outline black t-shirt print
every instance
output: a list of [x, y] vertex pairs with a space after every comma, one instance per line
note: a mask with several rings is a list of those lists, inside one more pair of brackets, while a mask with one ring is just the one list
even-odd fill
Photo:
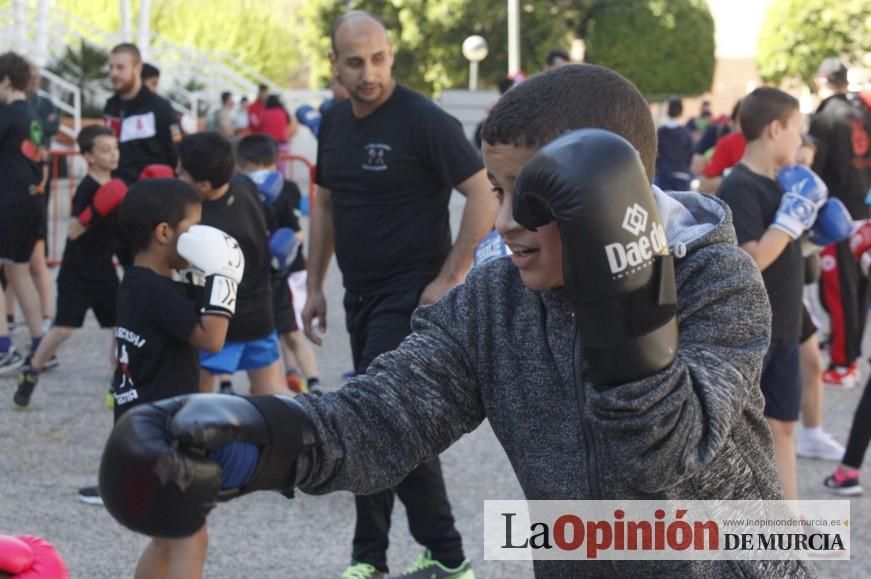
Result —
[[[118, 286], [118, 280], [113, 261], [118, 232], [116, 213], [104, 217], [94, 212], [91, 225], [82, 235], [75, 239], [68, 239], [65, 246], [59, 276], [59, 284], [63, 281], [75, 281], [77, 285], [92, 289], [104, 289]], [[78, 217], [92, 203], [95, 193], [102, 185], [88, 174], [78, 185], [73, 200], [72, 216]]]
[[36, 186], [41, 182], [42, 174], [40, 158], [38, 150], [42, 143], [42, 128], [37, 116], [30, 104], [25, 101], [16, 101], [9, 104], [0, 105], [0, 207], [14, 204], [36, 192]]
[[[776, 181], [751, 171], [743, 164], [738, 164], [721, 183], [717, 193], [729, 206], [733, 215], [733, 222], [739, 244], [760, 239], [774, 219], [784, 193]], [[787, 339], [798, 338], [800, 334], [804, 272], [804, 264], [799, 241], [790, 242], [780, 255], [762, 274], [772, 310], [772, 338]]]
[[197, 350], [187, 341], [193, 329], [199, 322], [199, 314], [195, 303], [183, 296], [176, 284], [169, 278], [143, 267], [131, 266], [126, 271], [118, 291], [117, 301], [116, 352], [118, 362], [113, 380], [112, 391], [115, 401], [115, 416], [116, 420], [126, 411], [139, 404], [197, 392], [199, 380], [199, 360]]
[[327, 111], [319, 130], [316, 183], [331, 191], [335, 232], [335, 252], [346, 290], [362, 294], [385, 293], [423, 287], [437, 275], [451, 248], [448, 205], [452, 189], [482, 169], [481, 157], [466, 138], [459, 122], [426, 97], [398, 84], [389, 99], [371, 115], [358, 119], [352, 114], [350, 100], [336, 104]]

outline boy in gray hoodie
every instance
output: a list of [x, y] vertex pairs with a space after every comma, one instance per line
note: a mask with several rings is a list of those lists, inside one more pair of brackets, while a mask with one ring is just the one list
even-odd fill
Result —
[[[195, 532], [216, 499], [263, 489], [325, 493], [343, 489], [362, 495], [391, 487], [422, 462], [434, 457], [487, 418], [505, 449], [527, 499], [782, 499], [770, 434], [763, 417], [759, 377], [770, 333], [770, 309], [760, 275], [749, 256], [737, 248], [729, 211], [722, 201], [693, 193], [664, 193], [651, 185], [656, 154], [656, 130], [645, 99], [630, 82], [610, 70], [591, 65], [570, 65], [536, 76], [510, 90], [493, 109], [482, 131], [485, 164], [501, 205], [495, 226], [515, 253], [473, 269], [465, 282], [434, 305], [416, 310], [412, 334], [395, 350], [385, 354], [338, 392], [294, 398], [190, 396], [141, 407], [116, 426], [104, 452], [100, 483], [107, 508], [121, 523], [141, 532], [175, 537]], [[536, 577], [812, 577], [812, 567], [801, 561], [656, 561], [535, 561]], [[259, 454], [252, 478], [241, 488], [220, 490], [220, 471], [214, 462], [195, 458], [178, 448], [217, 449], [231, 440], [256, 444]], [[179, 464], [176, 479], [166, 465]]]

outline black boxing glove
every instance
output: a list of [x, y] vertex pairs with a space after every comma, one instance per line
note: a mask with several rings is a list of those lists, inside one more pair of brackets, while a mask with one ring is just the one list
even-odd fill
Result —
[[543, 147], [524, 165], [515, 182], [513, 201], [514, 218], [521, 225], [531, 230], [554, 221], [558, 224], [563, 247], [563, 271], [566, 291], [573, 307], [576, 326], [583, 343], [587, 377], [594, 384], [604, 386], [621, 384], [655, 374], [670, 365], [677, 352], [676, 293], [673, 262], [649, 182], [638, 153], [628, 141], [613, 133], [598, 129], [583, 129], [567, 133]]
[[[278, 396], [232, 396], [208, 394], [197, 394], [177, 397], [136, 407], [125, 414], [117, 423], [106, 444], [100, 465], [99, 482], [101, 496], [109, 513], [123, 525], [134, 531], [155, 537], [176, 538], [190, 536], [202, 527], [208, 513], [218, 502], [258, 490], [277, 490], [292, 496], [295, 479], [297, 458], [306, 446], [314, 444], [315, 438], [313, 427], [303, 408], [290, 398]], [[209, 452], [218, 450], [232, 442], [254, 443], [260, 451], [252, 477], [240, 488], [222, 489], [221, 467], [207, 456]]]

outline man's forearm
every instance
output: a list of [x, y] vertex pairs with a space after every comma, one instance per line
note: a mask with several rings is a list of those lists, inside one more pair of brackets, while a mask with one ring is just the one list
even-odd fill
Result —
[[461, 184], [458, 188], [467, 198], [457, 238], [440, 272], [440, 276], [447, 279], [460, 280], [471, 266], [474, 249], [480, 241], [484, 237], [492, 230], [498, 206], [496, 198], [491, 192], [489, 182], [482, 171]]
[[321, 290], [329, 263], [334, 251], [334, 225], [332, 211], [331, 192], [318, 187], [315, 202], [313, 206], [310, 224], [309, 247], [309, 254], [307, 262], [307, 272], [308, 276], [307, 285], [309, 290]]

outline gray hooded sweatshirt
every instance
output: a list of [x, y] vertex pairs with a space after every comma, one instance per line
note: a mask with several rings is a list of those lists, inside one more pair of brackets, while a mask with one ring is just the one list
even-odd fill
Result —
[[[677, 358], [667, 369], [641, 380], [603, 389], [584, 381], [579, 389], [572, 371], [581, 355], [570, 304], [561, 289], [538, 292], [527, 289], [509, 258], [501, 258], [473, 269], [463, 285], [454, 289], [435, 305], [418, 308], [412, 320], [413, 333], [395, 350], [378, 357], [366, 372], [335, 393], [296, 397], [312, 417], [318, 440], [299, 459], [297, 486], [304, 492], [318, 494], [339, 490], [367, 494], [395, 486], [420, 463], [432, 459], [487, 418], [505, 450], [527, 499], [573, 500], [582, 499], [782, 499], [770, 432], [764, 419], [759, 377], [770, 334], [770, 307], [760, 273], [751, 258], [737, 247], [728, 206], [715, 198], [694, 194], [653, 190], [676, 262], [680, 338]], [[811, 565], [796, 561], [535, 561], [537, 578], [625, 577], [814, 577]]]

